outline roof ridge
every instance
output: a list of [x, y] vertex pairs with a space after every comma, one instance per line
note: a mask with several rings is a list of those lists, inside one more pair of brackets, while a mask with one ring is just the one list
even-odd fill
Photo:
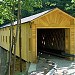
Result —
[[[25, 23], [33, 20], [47, 13], [51, 11], [53, 9], [49, 9], [51, 10], [48, 10], [41, 12], [37, 14], [32, 15], [21, 19], [21, 23]], [[6, 27], [11, 25], [11, 23], [4, 25], [0, 27], [1, 28]], [[15, 26], [17, 23], [17, 21], [15, 21], [14, 24]]]

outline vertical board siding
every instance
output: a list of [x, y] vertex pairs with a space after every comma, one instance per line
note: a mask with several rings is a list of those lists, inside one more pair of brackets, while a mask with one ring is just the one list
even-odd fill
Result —
[[74, 28], [75, 30], [74, 26], [70, 28], [70, 52], [71, 54], [75, 54], [74, 51], [75, 40], [74, 36], [75, 32], [74, 34]]
[[[10, 37], [9, 33], [10, 33], [9, 27], [4, 28], [0, 29], [0, 46], [1, 46], [7, 50], [9, 49], [9, 35]], [[7, 39], [8, 41], [6, 43], [6, 37], [7, 35]]]
[[65, 51], [66, 53], [70, 53], [70, 28], [66, 28], [65, 31]]

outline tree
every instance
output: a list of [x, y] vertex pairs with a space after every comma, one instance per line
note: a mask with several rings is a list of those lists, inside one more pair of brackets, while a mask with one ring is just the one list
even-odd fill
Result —
[[[14, 45], [14, 67], [13, 73], [15, 69], [15, 56], [16, 52], [15, 54], [16, 50], [16, 46], [17, 38], [18, 35], [17, 34], [19, 30], [19, 35], [20, 39], [19, 37], [20, 41], [19, 39], [20, 43], [19, 41], [20, 47], [21, 45], [21, 16], [20, 18], [21, 14], [21, 9], [22, 11], [21, 6], [22, 4], [23, 7], [26, 7], [22, 10], [33, 11], [33, 7], [40, 7], [41, 5], [40, 6], [41, 0], [31, 0], [33, 1], [29, 0], [22, 1], [20, 0], [3, 0], [1, 1], [0, 2], [0, 24], [2, 24], [5, 20], [9, 20], [11, 22], [10, 31], [10, 44], [9, 55], [9, 59], [8, 66], [6, 67], [8, 67], [6, 72], [9, 71], [9, 75], [10, 75], [10, 71], [11, 61], [11, 55], [13, 48], [13, 46]], [[18, 22], [18, 23], [16, 31], [16, 36], [15, 36], [13, 35], [14, 31], [13, 33], [13, 26], [14, 22], [15, 18], [14, 20], [15, 16], [17, 20]], [[20, 48], [20, 62], [21, 62], [21, 47]], [[13, 38], [14, 39], [15, 41], [15, 43], [13, 44]], [[18, 20], [17, 18], [17, 14], [18, 14]], [[19, 29], [18, 31], [18, 27], [19, 25]], [[14, 36], [15, 38], [15, 40], [13, 37]], [[14, 13], [15, 10], [16, 13]], [[19, 70], [22, 71], [22, 69]], [[12, 74], [14, 75], [14, 73]], [[24, 5], [25, 5], [26, 6], [24, 6]], [[14, 9], [14, 7], [15, 7], [15, 8]], [[17, 12], [17, 11], [18, 11], [19, 12]], [[12, 42], [11, 43], [11, 41], [12, 41]], [[15, 15], [15, 14], [16, 14], [16, 15]], [[20, 64], [21, 64], [21, 63], [20, 63]]]
[[[10, 19], [11, 17], [15, 18], [13, 17], [17, 18], [14, 20], [17, 20], [18, 6], [18, 0], [14, 0], [15, 11], [14, 15], [11, 11], [12, 11], [12, 8], [11, 8], [13, 5], [13, 0], [0, 0], [0, 24], [2, 24], [7, 20], [9, 20], [10, 23]], [[21, 10], [25, 10], [29, 12], [33, 11], [34, 9], [32, 8], [37, 7], [39, 8], [42, 7], [42, 1], [40, 0], [22, 0], [21, 3], [21, 7], [22, 5]]]
[[[22, 0], [21, 3], [21, 10], [22, 16], [21, 14], [22, 17], [21, 18], [29, 16], [43, 11], [50, 9], [52, 9], [57, 7], [64, 11], [73, 16], [75, 16], [75, 1], [73, 0]], [[10, 22], [10, 18], [9, 15], [13, 16], [11, 15], [13, 14], [9, 11], [7, 11], [11, 9], [10, 8], [13, 3], [11, 5], [10, 2], [14, 0], [1, 0], [3, 1], [0, 0], [0, 24], [3, 24], [4, 22], [4, 24], [8, 22]], [[16, 21], [17, 20], [17, 16], [16, 18], [17, 14], [18, 10], [17, 11], [18, 7], [18, 0], [15, 0], [14, 5], [15, 3], [15, 11], [14, 16]]]
[[75, 15], [75, 1], [73, 0], [47, 0], [47, 2], [45, 3], [48, 8], [53, 8], [57, 7], [64, 11], [73, 16], [75, 16], [74, 13]]
[[40, 8], [34, 8], [34, 12], [36, 13], [47, 10], [53, 9], [57, 7], [64, 11], [73, 16], [75, 16], [75, 1], [73, 0], [42, 0], [42, 7]]

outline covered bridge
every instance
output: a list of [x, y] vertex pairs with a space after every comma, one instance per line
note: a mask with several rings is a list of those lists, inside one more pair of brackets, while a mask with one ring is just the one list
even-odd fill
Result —
[[[21, 45], [22, 43], [22, 59], [27, 60], [25, 61], [36, 62], [38, 53], [41, 52], [45, 52], [49, 54], [49, 53], [52, 54], [57, 54], [61, 55], [62, 53], [62, 52], [70, 54], [75, 54], [75, 24], [74, 22], [75, 18], [69, 15], [61, 10], [57, 8], [54, 9], [45, 11], [41, 13], [35, 14], [37, 15], [32, 15], [32, 16], [21, 19], [22, 26], [22, 30], [21, 33], [22, 31], [21, 35], [22, 39]], [[7, 50], [9, 50], [9, 42], [6, 42], [9, 41], [9, 35], [10, 37], [9, 33], [10, 35], [9, 30], [10, 24], [8, 25], [6, 25], [0, 28], [0, 46], [6, 49]], [[19, 56], [18, 43], [17, 41], [17, 48], [16, 55]], [[14, 22], [14, 32], [16, 28], [15, 24], [16, 26], [17, 22]], [[7, 41], [3, 40], [5, 38]]]

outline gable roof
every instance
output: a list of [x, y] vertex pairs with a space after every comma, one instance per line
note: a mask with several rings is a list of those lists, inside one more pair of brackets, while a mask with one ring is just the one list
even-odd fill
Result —
[[[29, 22], [45, 14], [51, 11], [53, 9], [49, 10], [48, 10], [34, 15], [27, 17], [21, 19], [21, 23], [24, 23]], [[1, 27], [0, 28], [3, 28], [11, 25], [11, 23], [10, 23], [8, 24], [7, 24]], [[17, 21], [15, 21], [14, 24], [15, 26], [17, 23]]]
[[[52, 12], [57, 10], [61, 12], [69, 17], [74, 19], [74, 17], [73, 17], [59, 9], [60, 8], [54, 8], [56, 9], [51, 9], [37, 14], [27, 17], [21, 19], [21, 23], [24, 23], [29, 22], [39, 17], [44, 16], [42, 15], [49, 13], [47, 12]], [[0, 28], [2, 28], [10, 26], [12, 24], [7, 24], [1, 27]], [[15, 26], [17, 23], [17, 21], [15, 21], [14, 24]]]

